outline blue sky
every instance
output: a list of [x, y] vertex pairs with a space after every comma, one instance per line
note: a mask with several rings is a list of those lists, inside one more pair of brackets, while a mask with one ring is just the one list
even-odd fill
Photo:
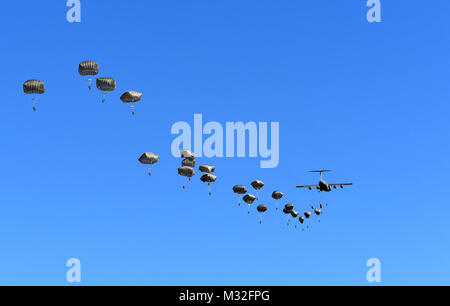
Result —
[[[82, 261], [82, 285], [368, 285], [366, 261], [373, 257], [380, 258], [383, 285], [450, 284], [449, 201], [446, 194], [449, 165], [449, 42], [448, 1], [382, 1], [382, 23], [367, 23], [365, 1], [286, 1], [251, 0], [127, 1], [83, 1], [81, 24], [67, 23], [65, 1], [9, 1], [2, 4], [0, 21], [3, 45], [2, 110], [0, 114], [0, 187], [0, 284], [67, 285], [65, 260], [75, 257]], [[259, 169], [259, 159], [198, 159], [198, 163], [216, 164], [218, 178], [211, 198], [197, 175], [186, 191], [181, 190], [182, 180], [175, 172], [181, 162], [170, 154], [171, 126], [178, 121], [193, 122], [193, 114], [202, 113], [204, 121], [280, 122], [280, 165], [274, 169]], [[282, 203], [293, 202], [300, 211], [322, 199], [317, 193], [294, 189], [297, 184], [316, 183], [317, 177], [305, 172], [319, 167], [336, 170], [325, 177], [330, 181], [354, 181], [356, 186], [323, 196], [330, 205], [319, 223], [315, 221], [306, 233], [287, 226], [285, 216], [274, 212], [271, 191], [278, 189], [286, 193]], [[247, 184], [258, 178], [267, 183], [259, 197], [270, 207], [261, 226], [254, 210], [249, 217], [245, 207], [237, 207], [232, 185]], [[100, 75], [117, 78], [117, 89], [102, 105], [99, 91], [88, 92], [85, 81], [77, 74], [78, 63], [89, 58], [100, 62]], [[38, 112], [32, 112], [30, 99], [22, 91], [23, 81], [36, 77], [46, 82], [47, 92], [40, 98]], [[145, 93], [134, 118], [118, 98], [127, 89]], [[146, 150], [161, 154], [151, 179], [136, 159]]]

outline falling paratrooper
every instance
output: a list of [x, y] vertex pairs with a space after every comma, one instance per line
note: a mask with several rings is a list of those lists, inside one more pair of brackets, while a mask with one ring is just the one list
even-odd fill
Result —
[[135, 91], [128, 91], [123, 94], [122, 95], [120, 98], [123, 103], [129, 103], [132, 115], [135, 115], [135, 106], [134, 104], [140, 101], [141, 101], [143, 94], [139, 92]]
[[[195, 174], [194, 168], [195, 164], [195, 157], [194, 153], [190, 150], [186, 149], [182, 149], [184, 150], [181, 150], [180, 155], [185, 160], [182, 162], [182, 166], [178, 169], [178, 174], [184, 177], [187, 177], [189, 182], [191, 179]], [[186, 187], [187, 181], [183, 186], [182, 188], [185, 189]], [[188, 165], [184, 165], [190, 162], [192, 166]]]
[[[215, 167], [211, 166], [200, 166], [199, 168], [201, 172], [206, 172], [200, 179], [202, 182], [207, 183], [208, 183], [209, 194], [211, 197], [212, 193], [211, 188], [211, 183], [213, 183], [217, 180], [217, 176], [211, 173], [214, 171]], [[205, 170], [206, 169], [208, 170]]]
[[256, 191], [256, 199], [260, 200], [259, 199], [259, 192], [264, 186], [264, 182], [263, 182], [259, 180], [256, 180], [252, 182], [251, 185]]
[[[159, 155], [149, 152], [145, 152], [139, 159], [140, 163], [147, 165], [152, 165], [158, 162], [159, 158]], [[149, 166], [148, 170], [149, 172], [149, 176], [151, 176], [151, 169]]]
[[32, 95], [33, 111], [36, 111], [37, 103], [37, 95], [40, 95], [45, 93], [45, 85], [42, 81], [35, 79], [34, 79], [26, 81], [23, 85], [23, 90], [25, 94], [27, 94]]
[[88, 81], [88, 86], [89, 90], [92, 90], [92, 80], [91, 76], [96, 76], [99, 72], [99, 65], [97, 62], [88, 60], [89, 61], [84, 61], [79, 64], [78, 71], [81, 76], [88, 76], [87, 83]]
[[238, 205], [239, 207], [240, 205], [240, 195], [246, 194], [247, 192], [247, 188], [245, 186], [241, 185], [236, 185], [233, 187], [233, 191], [236, 195], [237, 194], [239, 200]]
[[283, 193], [280, 191], [274, 191], [272, 194], [272, 198], [276, 200], [276, 209], [278, 212], [278, 200], [279, 200], [283, 197]]
[[101, 91], [103, 92], [102, 102], [103, 104], [106, 100], [106, 95], [107, 93], [115, 90], [116, 88], [116, 83], [115, 79], [107, 77], [108, 78], [97, 78], [96, 83], [97, 88]]
[[259, 223], [262, 224], [262, 213], [266, 212], [268, 208], [267, 207], [266, 205], [262, 204], [260, 204], [259, 206], [258, 204], [257, 211], [261, 214], [260, 217]]
[[250, 214], [250, 206], [255, 202], [256, 198], [254, 195], [250, 194], [246, 194], [243, 198], [244, 202], [248, 204], [248, 214]]

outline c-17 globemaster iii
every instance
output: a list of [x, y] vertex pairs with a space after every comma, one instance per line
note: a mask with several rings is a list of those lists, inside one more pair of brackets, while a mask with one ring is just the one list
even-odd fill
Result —
[[298, 188], [309, 188], [307, 189], [311, 190], [314, 188], [318, 190], [319, 190], [319, 192], [323, 191], [325, 192], [329, 192], [333, 189], [336, 189], [338, 185], [342, 189], [344, 185], [345, 186], [353, 185], [353, 183], [336, 183], [330, 184], [324, 181], [323, 177], [323, 173], [333, 171], [331, 170], [317, 170], [313, 171], [309, 171], [309, 172], [316, 173], [320, 173], [320, 181], [317, 185], [313, 185], [295, 186]]

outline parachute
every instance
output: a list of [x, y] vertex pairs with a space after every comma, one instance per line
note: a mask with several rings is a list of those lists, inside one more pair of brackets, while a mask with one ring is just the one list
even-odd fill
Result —
[[185, 159], [183, 159], [182, 162], [182, 167], [184, 166], [194, 168], [196, 164], [195, 160]]
[[[289, 204], [286, 204], [283, 210], [283, 212], [284, 214], [289, 215], [292, 214], [294, 206], [292, 203], [287, 203]], [[291, 224], [290, 223], [290, 219], [288, 215], [287, 222], [287, 225]]]
[[25, 94], [29, 94], [32, 95], [33, 110], [36, 111], [37, 95], [44, 94], [45, 92], [45, 85], [42, 81], [35, 79], [34, 79], [26, 81], [23, 85], [23, 90]]
[[185, 149], [183, 150], [181, 150], [181, 157], [186, 159], [193, 160], [195, 159], [195, 155], [194, 154], [191, 150]]
[[215, 166], [205, 165], [201, 165], [199, 168], [200, 171], [206, 173], [213, 173], [215, 170], [216, 169]]
[[321, 210], [316, 208], [314, 211], [314, 212], [317, 216], [321, 215], [322, 211]]
[[252, 181], [251, 185], [255, 190], [259, 190], [263, 188], [264, 187], [264, 183], [262, 181], [258, 180], [257, 180], [253, 182]]
[[106, 99], [106, 96], [107, 92], [114, 91], [116, 88], [116, 83], [115, 79], [111, 78], [97, 78], [96, 83], [97, 88], [102, 91], [103, 91], [103, 96], [102, 103], [104, 103]]
[[206, 182], [208, 183], [209, 191], [209, 195], [212, 195], [211, 188], [211, 183], [215, 182], [217, 180], [217, 176], [214, 176], [216, 175], [210, 173], [206, 173], [199, 179], [203, 182], [206, 183]]
[[306, 218], [307, 219], [309, 219], [311, 216], [311, 212], [307, 211], [306, 212], [305, 210], [304, 215]]
[[256, 198], [259, 199], [259, 190], [263, 188], [264, 187], [264, 183], [263, 182], [259, 180], [256, 180], [252, 182], [251, 185], [256, 191]]
[[130, 107], [132, 115], [136, 114], [135, 113], [135, 107], [134, 103], [135, 103], [139, 102], [142, 98], [142, 93], [134, 91], [128, 91], [124, 93], [120, 98], [123, 103], [131, 103]]
[[300, 216], [299, 220], [301, 224], [303, 224], [305, 220], [303, 216]]
[[[259, 204], [261, 205], [258, 205], [257, 210], [258, 212], [262, 214], [262, 213], [266, 212], [268, 208], [267, 207], [267, 206], [263, 204]], [[260, 220], [259, 223], [262, 224], [262, 216], [260, 216]]]
[[[181, 157], [185, 159], [182, 162], [182, 167], [178, 169], [178, 174], [180, 175], [188, 178], [188, 181], [191, 181], [191, 177], [195, 175], [195, 172], [193, 168], [195, 167], [195, 157], [193, 152], [187, 149], [184, 149], [180, 151], [180, 153]], [[182, 188], [185, 189], [186, 187], [187, 181], [183, 186]]]
[[[94, 76], [98, 74], [99, 70], [99, 65], [97, 62], [93, 61], [84, 61], [79, 64], [78, 71], [81, 76]], [[88, 87], [90, 91], [92, 88], [92, 79], [88, 77], [87, 82], [88, 80]]]
[[243, 197], [244, 202], [248, 204], [248, 214], [250, 214], [250, 205], [253, 204], [256, 199], [256, 197], [255, 196], [251, 194], [248, 194]]
[[285, 209], [283, 210], [287, 211], [287, 214], [290, 214], [294, 207], [295, 206], [291, 203], [289, 203], [285, 205]]
[[[297, 211], [293, 210], [291, 212], [291, 216], [295, 219], [298, 217], [299, 213]], [[297, 225], [295, 225], [295, 228], [297, 228]], [[290, 221], [291, 220], [287, 221], [290, 222]]]
[[276, 209], [278, 212], [278, 200], [279, 200], [283, 197], [283, 193], [280, 191], [274, 191], [272, 194], [272, 198], [276, 200]]
[[[195, 175], [195, 172], [193, 168], [185, 166], [178, 168], [178, 174], [189, 179], [190, 182], [191, 178], [191, 177]], [[186, 184], [184, 184], [183, 187], [184, 190], [186, 188]]]
[[[159, 158], [159, 157], [157, 154], [149, 152], [147, 152], [143, 154], [142, 155], [139, 159], [139, 162], [143, 164], [152, 165], [158, 162]], [[148, 168], [149, 172], [149, 176], [151, 176], [151, 169], [150, 167]]]
[[247, 188], [245, 186], [241, 185], [236, 185], [233, 187], [233, 191], [236, 195], [237, 194], [239, 201], [238, 199], [239, 203], [238, 201], [238, 206], [240, 206], [240, 196], [238, 195], [246, 194], [247, 192]]

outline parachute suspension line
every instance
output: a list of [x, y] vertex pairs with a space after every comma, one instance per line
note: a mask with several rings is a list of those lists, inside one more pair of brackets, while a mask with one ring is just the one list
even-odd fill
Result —
[[37, 97], [33, 97], [32, 100], [33, 107], [33, 111], [36, 111], [37, 109], [36, 105], [37, 107]]
[[149, 166], [148, 171], [149, 176], [151, 176], [151, 168]]
[[240, 200], [240, 196], [238, 193], [237, 198], [238, 202], [238, 206], [242, 205], [241, 204]]
[[212, 188], [210, 183], [208, 183], [208, 188], [209, 194], [211, 197], [212, 193]]
[[131, 113], [134, 117], [135, 113], [135, 106], [133, 105], [130, 106], [131, 112]]
[[88, 87], [91, 92], [92, 89], [92, 80], [90, 77], [88, 80]]
[[103, 92], [102, 102], [103, 104], [106, 100], [106, 97], [107, 93], [105, 92]]
[[262, 216], [260, 214], [259, 220], [259, 224], [262, 224]]
[[250, 214], [250, 204], [248, 204], [248, 214]]

